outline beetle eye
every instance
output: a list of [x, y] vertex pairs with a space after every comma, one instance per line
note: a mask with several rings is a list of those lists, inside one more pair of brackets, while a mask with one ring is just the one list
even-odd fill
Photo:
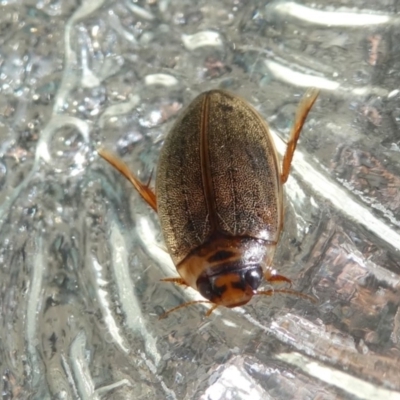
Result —
[[205, 298], [209, 300], [212, 298], [213, 294], [213, 289], [211, 283], [209, 279], [205, 277], [204, 277], [197, 279], [197, 287], [200, 294]]
[[257, 267], [246, 272], [245, 276], [245, 280], [248, 285], [254, 290], [256, 290], [259, 286], [261, 282], [262, 278], [262, 272], [260, 267]]

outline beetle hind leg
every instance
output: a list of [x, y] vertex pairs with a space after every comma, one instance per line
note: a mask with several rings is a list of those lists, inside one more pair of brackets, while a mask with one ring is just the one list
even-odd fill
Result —
[[156, 196], [154, 192], [149, 188], [149, 184], [146, 185], [140, 182], [138, 178], [136, 178], [125, 163], [114, 155], [104, 149], [99, 149], [98, 154], [109, 163], [130, 181], [135, 188], [141, 196], [152, 209], [157, 212], [157, 207]]
[[289, 174], [293, 156], [302, 128], [307, 117], [309, 113], [319, 94], [319, 90], [315, 88], [312, 88], [307, 90], [300, 103], [297, 109], [294, 122], [292, 127], [285, 154], [283, 158], [282, 167], [281, 178], [281, 182], [284, 183], [287, 181]]

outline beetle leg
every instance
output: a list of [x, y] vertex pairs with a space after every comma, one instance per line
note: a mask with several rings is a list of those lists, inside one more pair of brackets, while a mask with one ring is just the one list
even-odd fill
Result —
[[146, 185], [148, 187], [149, 187], [153, 176], [154, 169], [154, 167], [151, 171], [148, 181]]
[[182, 278], [178, 277], [173, 277], [169, 278], [164, 278], [160, 280], [163, 282], [169, 282], [184, 286], [188, 287], [189, 286]]
[[271, 296], [278, 293], [283, 294], [288, 294], [303, 298], [312, 301], [314, 304], [317, 300], [315, 297], [299, 292], [293, 290], [281, 289], [279, 290], [274, 290], [258, 291], [254, 294], [257, 295], [262, 295]]
[[307, 117], [309, 113], [319, 94], [319, 90], [315, 88], [310, 88], [312, 89], [308, 89], [300, 102], [297, 109], [294, 122], [292, 127], [285, 154], [282, 163], [281, 182], [284, 183], [287, 181], [289, 174], [293, 156], [302, 128]]
[[124, 162], [106, 150], [104, 149], [99, 149], [98, 152], [99, 155], [108, 162], [123, 175], [129, 180], [141, 196], [152, 209], [157, 212], [157, 206], [155, 193], [150, 189], [149, 184], [146, 185], [140, 182], [132, 173]]
[[[180, 305], [169, 310], [160, 316], [159, 318], [162, 319], [169, 315], [171, 313], [181, 308], [183, 308], [193, 304], [202, 303], [206, 303], [213, 304], [211, 308], [207, 311], [206, 316], [206, 317], [210, 316], [213, 311], [218, 307], [218, 305], [211, 302], [212, 301], [204, 300], [194, 300], [196, 301], [191, 301]], [[187, 287], [189, 286], [182, 278], [178, 277], [173, 277], [169, 278], [164, 278], [160, 280], [163, 282], [169, 282], [173, 283]]]
[[264, 274], [264, 279], [268, 282], [272, 283], [279, 282], [286, 282], [290, 284], [290, 286], [292, 285], [292, 281], [288, 278], [282, 275], [276, 274], [272, 274], [271, 271], [266, 271]]
[[[159, 319], [163, 319], [165, 318], [171, 313], [179, 309], [184, 308], [191, 305], [201, 303], [206, 303], [213, 304], [213, 303], [207, 300], [196, 300], [185, 303], [184, 303], [169, 310], [159, 316]], [[215, 305], [208, 311], [207, 316], [216, 308], [216, 305]]]
[[213, 304], [213, 306], [207, 311], [206, 316], [207, 317], [209, 317], [212, 313], [218, 306], [218, 304]]

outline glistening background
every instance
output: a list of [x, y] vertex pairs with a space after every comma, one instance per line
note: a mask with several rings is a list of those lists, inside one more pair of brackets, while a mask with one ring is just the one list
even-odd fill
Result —
[[[400, 260], [400, 90], [400, 22], [398, 1], [305, 1], [198, 1], [2, 0], [0, 20], [0, 368], [3, 399], [348, 399], [400, 399]], [[202, 305], [185, 308], [160, 321], [158, 314], [197, 296], [193, 293], [159, 281], [176, 273], [164, 249], [157, 217], [123, 177], [97, 156], [96, 149], [101, 145], [118, 154], [143, 181], [147, 181], [156, 167], [160, 147], [177, 114], [201, 91], [218, 87], [228, 89], [247, 99], [268, 122], [282, 154], [298, 102], [307, 87], [321, 88], [321, 94], [306, 123], [286, 188], [286, 225], [275, 259], [275, 269], [293, 279], [293, 288], [317, 296], [317, 304], [289, 296], [258, 297], [239, 310], [218, 309], [207, 319]]]

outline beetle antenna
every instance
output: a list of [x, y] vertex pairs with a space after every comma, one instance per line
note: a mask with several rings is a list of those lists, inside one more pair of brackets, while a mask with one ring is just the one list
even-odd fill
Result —
[[159, 315], [159, 319], [163, 319], [165, 318], [171, 313], [182, 308], [184, 308], [194, 304], [202, 303], [206, 303], [213, 304], [213, 307], [207, 312], [206, 316], [209, 316], [216, 307], [218, 305], [216, 305], [210, 301], [206, 300], [196, 300], [194, 301], [186, 302], [167, 311], [160, 316]]
[[254, 294], [257, 295], [262, 295], [271, 296], [277, 293], [293, 295], [299, 297], [309, 300], [314, 303], [318, 300], [314, 297], [297, 291], [286, 289], [280, 289], [278, 290], [272, 290], [258, 291]]

